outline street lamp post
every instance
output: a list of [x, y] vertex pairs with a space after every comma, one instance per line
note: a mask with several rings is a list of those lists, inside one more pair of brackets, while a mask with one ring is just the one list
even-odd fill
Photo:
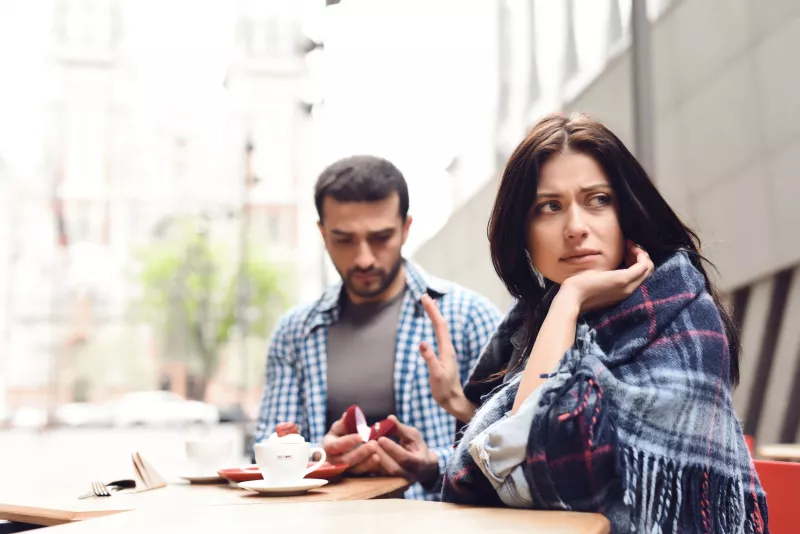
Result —
[[[240, 336], [239, 348], [240, 352], [240, 382], [238, 390], [238, 402], [243, 414], [245, 410], [248, 380], [248, 354], [247, 349], [249, 294], [248, 266], [249, 258], [250, 198], [251, 187], [255, 180], [253, 169], [253, 159], [254, 145], [249, 135], [245, 145], [244, 160], [244, 174], [242, 182], [241, 199], [241, 216], [239, 237], [240, 241], [239, 260], [237, 283], [237, 305], [236, 310], [237, 324]], [[248, 451], [248, 417], [241, 417], [241, 427], [244, 449]]]

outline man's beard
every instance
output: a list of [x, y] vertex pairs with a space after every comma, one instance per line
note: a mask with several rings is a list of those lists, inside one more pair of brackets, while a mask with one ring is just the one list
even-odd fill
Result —
[[[396, 279], [403, 264], [403, 257], [398, 255], [398, 259], [389, 271], [378, 268], [362, 269], [354, 268], [349, 270], [346, 275], [342, 277], [345, 285], [350, 292], [359, 297], [368, 299], [376, 297], [385, 291]], [[358, 284], [355, 280], [355, 274], [364, 275], [372, 275], [376, 277], [378, 282], [374, 287], [366, 288]]]

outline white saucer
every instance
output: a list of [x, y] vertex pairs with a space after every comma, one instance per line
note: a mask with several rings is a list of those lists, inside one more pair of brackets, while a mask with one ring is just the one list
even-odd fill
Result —
[[278, 485], [274, 484], [270, 484], [266, 481], [262, 479], [238, 483], [239, 487], [263, 494], [274, 495], [297, 495], [322, 486], [328, 483], [328, 480], [322, 479], [303, 479], [299, 481], [291, 483]]
[[223, 482], [226, 480], [217, 473], [210, 472], [208, 473], [200, 473], [177, 475], [182, 479], [186, 480], [192, 483], [204, 483]]

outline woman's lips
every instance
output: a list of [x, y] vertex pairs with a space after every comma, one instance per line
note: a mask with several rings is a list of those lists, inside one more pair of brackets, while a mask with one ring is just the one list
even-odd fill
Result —
[[559, 260], [565, 263], [573, 265], [578, 265], [591, 262], [592, 261], [601, 255], [598, 253], [588, 253], [584, 254], [575, 255]]

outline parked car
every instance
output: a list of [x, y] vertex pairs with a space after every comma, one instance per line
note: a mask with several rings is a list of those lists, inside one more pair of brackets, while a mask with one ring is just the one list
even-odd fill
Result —
[[91, 403], [77, 402], [61, 405], [56, 411], [55, 415], [57, 424], [70, 427], [103, 427], [110, 426], [112, 421], [112, 413], [108, 405], [103, 405]]
[[11, 428], [26, 429], [39, 429], [44, 428], [47, 424], [47, 412], [42, 409], [24, 406], [16, 409], [11, 415], [8, 424]]
[[220, 418], [218, 410], [214, 406], [200, 401], [188, 400], [173, 392], [165, 391], [144, 391], [126, 394], [121, 397], [113, 404], [112, 413], [112, 422], [115, 427], [126, 427], [138, 425], [149, 426], [181, 426], [193, 424], [204, 424], [211, 425], [219, 423]]
[[239, 404], [230, 404], [232, 405], [217, 406], [220, 416], [220, 423], [238, 423], [251, 420]]

